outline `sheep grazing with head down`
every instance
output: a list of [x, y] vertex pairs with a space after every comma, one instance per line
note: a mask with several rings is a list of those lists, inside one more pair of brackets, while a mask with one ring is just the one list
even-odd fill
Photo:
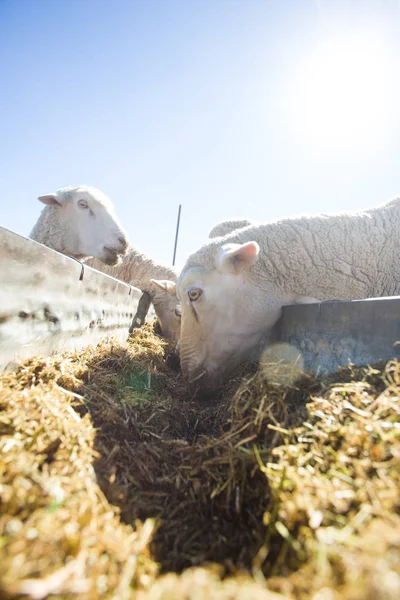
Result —
[[[132, 285], [149, 294], [163, 334], [169, 341], [178, 342], [180, 334], [180, 314], [177, 308], [177, 297], [169, 293], [170, 281], [175, 282], [178, 274], [174, 267], [158, 263], [135, 248], [130, 247], [127, 254], [117, 266], [109, 267], [94, 259], [87, 260], [86, 264], [116, 278]], [[154, 277], [163, 281], [157, 281], [157, 286], [151, 281]], [[164, 283], [164, 279], [169, 280]]]
[[[135, 249], [131, 250], [118, 271], [122, 280], [129, 281], [125, 278], [129, 270], [124, 268], [130, 262], [129, 272], [132, 278], [130, 282], [141, 290], [149, 293], [163, 333], [167, 338], [177, 343], [177, 351], [179, 347], [181, 316], [179, 302], [174, 292], [177, 272], [174, 268], [156, 263]], [[223, 236], [239, 228], [249, 225], [251, 221], [244, 219], [221, 222], [215, 225], [209, 234], [209, 238]], [[96, 268], [105, 270], [103, 266], [97, 264]], [[145, 263], [148, 268], [141, 268]], [[97, 261], [89, 261], [89, 265]], [[132, 271], [132, 264], [136, 265]], [[139, 279], [139, 269], [141, 274]], [[164, 279], [155, 279], [160, 277]]]
[[332, 299], [351, 300], [400, 294], [400, 197], [380, 207], [356, 213], [293, 218], [238, 229], [228, 235], [211, 240], [189, 257], [174, 287], [172, 281], [168, 289], [180, 299], [182, 313], [180, 345], [181, 367], [187, 378], [204, 387], [215, 386], [227, 379], [238, 365], [248, 359], [258, 358], [269, 343], [272, 328], [279, 318], [284, 305], [322, 301]]
[[[179, 342], [181, 320], [178, 300], [174, 293], [170, 293], [171, 287], [174, 288], [178, 273], [173, 267], [155, 261], [135, 248], [130, 246], [128, 253], [119, 265], [109, 268], [95, 259], [86, 260], [86, 264], [116, 278], [128, 283], [149, 294], [151, 301], [160, 324], [161, 331], [166, 338], [175, 343]], [[214, 231], [214, 237], [224, 235], [236, 229], [251, 224], [250, 220], [243, 220], [227, 221], [217, 224], [210, 233], [209, 238]]]
[[39, 200], [46, 205], [42, 212], [29, 237], [59, 252], [78, 259], [83, 259], [93, 256], [110, 265], [117, 263], [120, 256], [125, 254], [129, 244], [127, 236], [116, 216], [112, 201], [98, 189], [88, 186], [62, 188], [53, 193], [39, 196]]
[[246, 219], [235, 219], [233, 220], [229, 220], [217, 223], [211, 230], [208, 235], [209, 240], [210, 239], [218, 237], [222, 237], [233, 232], [234, 231], [250, 225], [255, 225], [256, 223]]
[[[175, 289], [175, 284], [178, 274], [173, 267], [159, 263], [131, 246], [127, 254], [119, 265], [110, 268], [93, 259], [86, 260], [86, 264], [116, 278], [128, 283], [149, 294], [151, 301], [160, 324], [161, 331], [166, 338], [175, 343], [179, 342], [181, 320], [178, 300], [174, 293], [170, 294], [171, 288]], [[241, 227], [251, 224], [249, 220], [232, 220], [219, 223], [213, 228], [209, 235], [215, 237], [223, 235]]]
[[[95, 259], [86, 260], [87, 265], [132, 285], [144, 292], [148, 293], [159, 321], [161, 330], [164, 336], [171, 341], [178, 343], [180, 335], [180, 310], [178, 304], [178, 300], [174, 294], [169, 293], [170, 287], [174, 287], [178, 274], [174, 267], [158, 263], [135, 248], [131, 247], [124, 259], [118, 266], [110, 268], [105, 266]], [[222, 235], [242, 226], [249, 225], [251, 221], [243, 220], [227, 221], [216, 224], [208, 236], [215, 237]]]

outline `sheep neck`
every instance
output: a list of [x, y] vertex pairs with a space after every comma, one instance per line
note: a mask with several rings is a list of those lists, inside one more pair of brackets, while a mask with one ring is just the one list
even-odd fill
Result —
[[86, 261], [86, 264], [116, 278], [121, 280], [149, 293], [153, 299], [157, 294], [157, 288], [150, 281], [150, 279], [166, 279], [176, 281], [177, 273], [173, 267], [159, 263], [140, 251], [131, 246], [127, 254], [118, 265], [112, 266], [106, 265], [99, 260], [93, 258]]

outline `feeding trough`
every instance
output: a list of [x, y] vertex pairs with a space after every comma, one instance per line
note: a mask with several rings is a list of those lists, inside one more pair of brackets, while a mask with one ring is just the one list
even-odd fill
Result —
[[334, 373], [341, 367], [347, 367], [350, 363], [358, 366], [374, 364], [378, 362], [400, 357], [400, 297], [387, 297], [362, 300], [346, 301], [335, 301], [284, 307], [281, 319], [276, 328], [276, 335], [283, 351], [283, 356], [289, 351], [291, 356], [298, 360], [300, 365], [305, 371], [314, 375]]
[[[1, 234], [0, 342], [2, 375], [0, 383], [0, 512], [0, 596], [10, 598], [117, 598], [123, 600], [159, 600], [169, 598], [245, 599], [276, 600], [330, 598], [396, 600], [400, 592], [398, 433], [399, 364], [395, 361], [380, 369], [351, 369], [320, 380], [300, 373], [290, 380], [287, 366], [279, 362], [260, 369], [244, 368], [223, 390], [200, 401], [189, 392], [180, 372], [168, 363], [168, 345], [148, 323], [127, 339], [129, 326], [139, 306], [139, 291], [29, 240], [2, 229]], [[397, 298], [373, 301], [285, 307], [278, 331], [280, 342], [302, 356], [306, 370], [336, 369], [342, 362], [372, 359], [395, 351]], [[14, 360], [31, 358], [13, 369]], [[114, 339], [91, 345], [111, 334]], [[369, 330], [360, 327], [369, 319]], [[373, 337], [376, 327], [383, 335]]]
[[47, 355], [57, 351], [82, 348], [91, 343], [97, 343], [101, 338], [111, 335], [120, 340], [126, 339], [129, 327], [136, 312], [141, 294], [139, 290], [29, 239], [0, 227], [0, 369], [10, 367], [15, 361], [37, 355]]

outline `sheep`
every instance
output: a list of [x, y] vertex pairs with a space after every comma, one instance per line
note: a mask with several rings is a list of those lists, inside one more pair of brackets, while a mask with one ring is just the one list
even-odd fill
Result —
[[[174, 287], [178, 272], [169, 266], [160, 264], [131, 246], [126, 258], [116, 267], [110, 269], [105, 267], [96, 259], [85, 261], [88, 265], [132, 285], [149, 294], [149, 298], [153, 304], [157, 316], [160, 323], [161, 330], [164, 336], [177, 344], [176, 349], [179, 350], [180, 325], [181, 317], [179, 303], [175, 295], [169, 293], [170, 287]], [[250, 221], [244, 219], [221, 222], [215, 225], [208, 237], [216, 237], [232, 231], [237, 228], [249, 225]], [[142, 312], [147, 313], [146, 299], [144, 299]], [[158, 281], [156, 277], [166, 278]]]
[[79, 259], [83, 259], [94, 256], [106, 263], [111, 265], [117, 263], [120, 256], [126, 253], [129, 244], [127, 235], [116, 217], [114, 207], [110, 199], [102, 192], [94, 187], [83, 186], [61, 188], [54, 193], [42, 195], [38, 199], [46, 205], [30, 234], [30, 238], [66, 255]]
[[[149, 294], [159, 321], [162, 333], [168, 340], [178, 343], [180, 333], [180, 314], [177, 308], [177, 297], [168, 293], [172, 279], [174, 287], [178, 272], [173, 267], [158, 263], [135, 248], [131, 246], [126, 255], [119, 264], [113, 267], [106, 266], [95, 259], [86, 260], [86, 264], [103, 272], [132, 285]], [[152, 283], [152, 278], [166, 278], [166, 282], [157, 280], [157, 284]]]
[[[134, 284], [140, 289], [148, 292], [153, 300], [153, 304], [160, 323], [163, 334], [169, 339], [176, 342], [176, 352], [179, 353], [179, 345], [181, 314], [180, 306], [177, 298], [170, 288], [175, 289], [176, 273], [172, 282], [167, 279], [157, 280], [152, 276], [149, 282], [153, 284], [152, 291], [148, 291], [148, 282], [145, 277], [145, 285], [141, 282]], [[223, 236], [238, 228], [246, 226], [253, 223], [245, 218], [240, 220], [232, 220], [221, 222], [215, 225], [209, 234], [208, 238]], [[169, 277], [168, 271], [172, 268], [163, 266], [161, 275]], [[157, 286], [159, 290], [154, 291]], [[155, 271], [153, 275], [157, 276]]]
[[290, 218], [240, 229], [224, 237], [211, 240], [188, 258], [175, 286], [170, 282], [169, 291], [180, 299], [182, 312], [180, 346], [180, 356], [182, 371], [187, 378], [201, 387], [213, 387], [225, 381], [238, 365], [248, 359], [258, 358], [271, 341], [271, 330], [280, 317], [282, 306], [299, 303], [319, 302], [331, 299], [349, 300], [400, 294], [400, 197], [381, 206], [357, 213]]
[[217, 223], [211, 230], [208, 235], [209, 240], [210, 239], [218, 237], [222, 237], [228, 234], [237, 229], [243, 228], [243, 227], [256, 224], [255, 222], [250, 221], [246, 219], [236, 219], [234, 220], [230, 220]]

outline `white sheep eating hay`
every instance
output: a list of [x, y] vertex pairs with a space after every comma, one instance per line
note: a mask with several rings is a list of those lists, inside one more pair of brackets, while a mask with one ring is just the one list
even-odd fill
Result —
[[39, 196], [39, 200], [46, 205], [30, 234], [30, 238], [66, 255], [79, 259], [83, 259], [91, 256], [96, 257], [107, 264], [114, 264], [119, 261], [119, 256], [126, 253], [129, 241], [126, 234], [116, 216], [113, 204], [109, 198], [101, 191], [94, 187], [83, 186], [62, 188], [53, 193]]
[[[178, 301], [175, 295], [170, 293], [171, 285], [174, 290], [178, 273], [174, 267], [159, 263], [135, 248], [130, 246], [128, 253], [118, 265], [113, 267], [107, 267], [94, 258], [86, 261], [88, 265], [138, 288], [142, 291], [148, 293], [159, 321], [162, 334], [169, 340], [176, 343], [179, 341], [181, 320], [180, 311], [177, 305]], [[226, 234], [237, 228], [249, 225], [250, 221], [242, 219], [225, 221], [215, 225], [209, 235], [214, 237]]]
[[214, 386], [226, 379], [240, 363], [250, 358], [258, 358], [268, 343], [272, 328], [279, 318], [283, 305], [338, 299], [347, 300], [396, 295], [400, 295], [400, 197], [380, 207], [356, 213], [293, 218], [238, 229], [224, 237], [211, 240], [189, 257], [176, 283], [176, 290], [171, 281], [170, 291], [179, 297], [182, 312], [180, 346], [181, 368], [190, 381], [197, 380], [199, 385]]
[[169, 281], [165, 287], [163, 280], [156, 285], [151, 280], [154, 278], [160, 278], [174, 281], [174, 286], [177, 276], [177, 272], [173, 267], [159, 263], [155, 261], [135, 248], [130, 247], [126, 255], [119, 264], [113, 267], [108, 267], [94, 259], [87, 260], [86, 264], [103, 272], [132, 285], [149, 294], [156, 314], [159, 321], [162, 333], [169, 341], [178, 342], [180, 333], [180, 315], [176, 310], [177, 300], [176, 295], [171, 295], [168, 291]]

